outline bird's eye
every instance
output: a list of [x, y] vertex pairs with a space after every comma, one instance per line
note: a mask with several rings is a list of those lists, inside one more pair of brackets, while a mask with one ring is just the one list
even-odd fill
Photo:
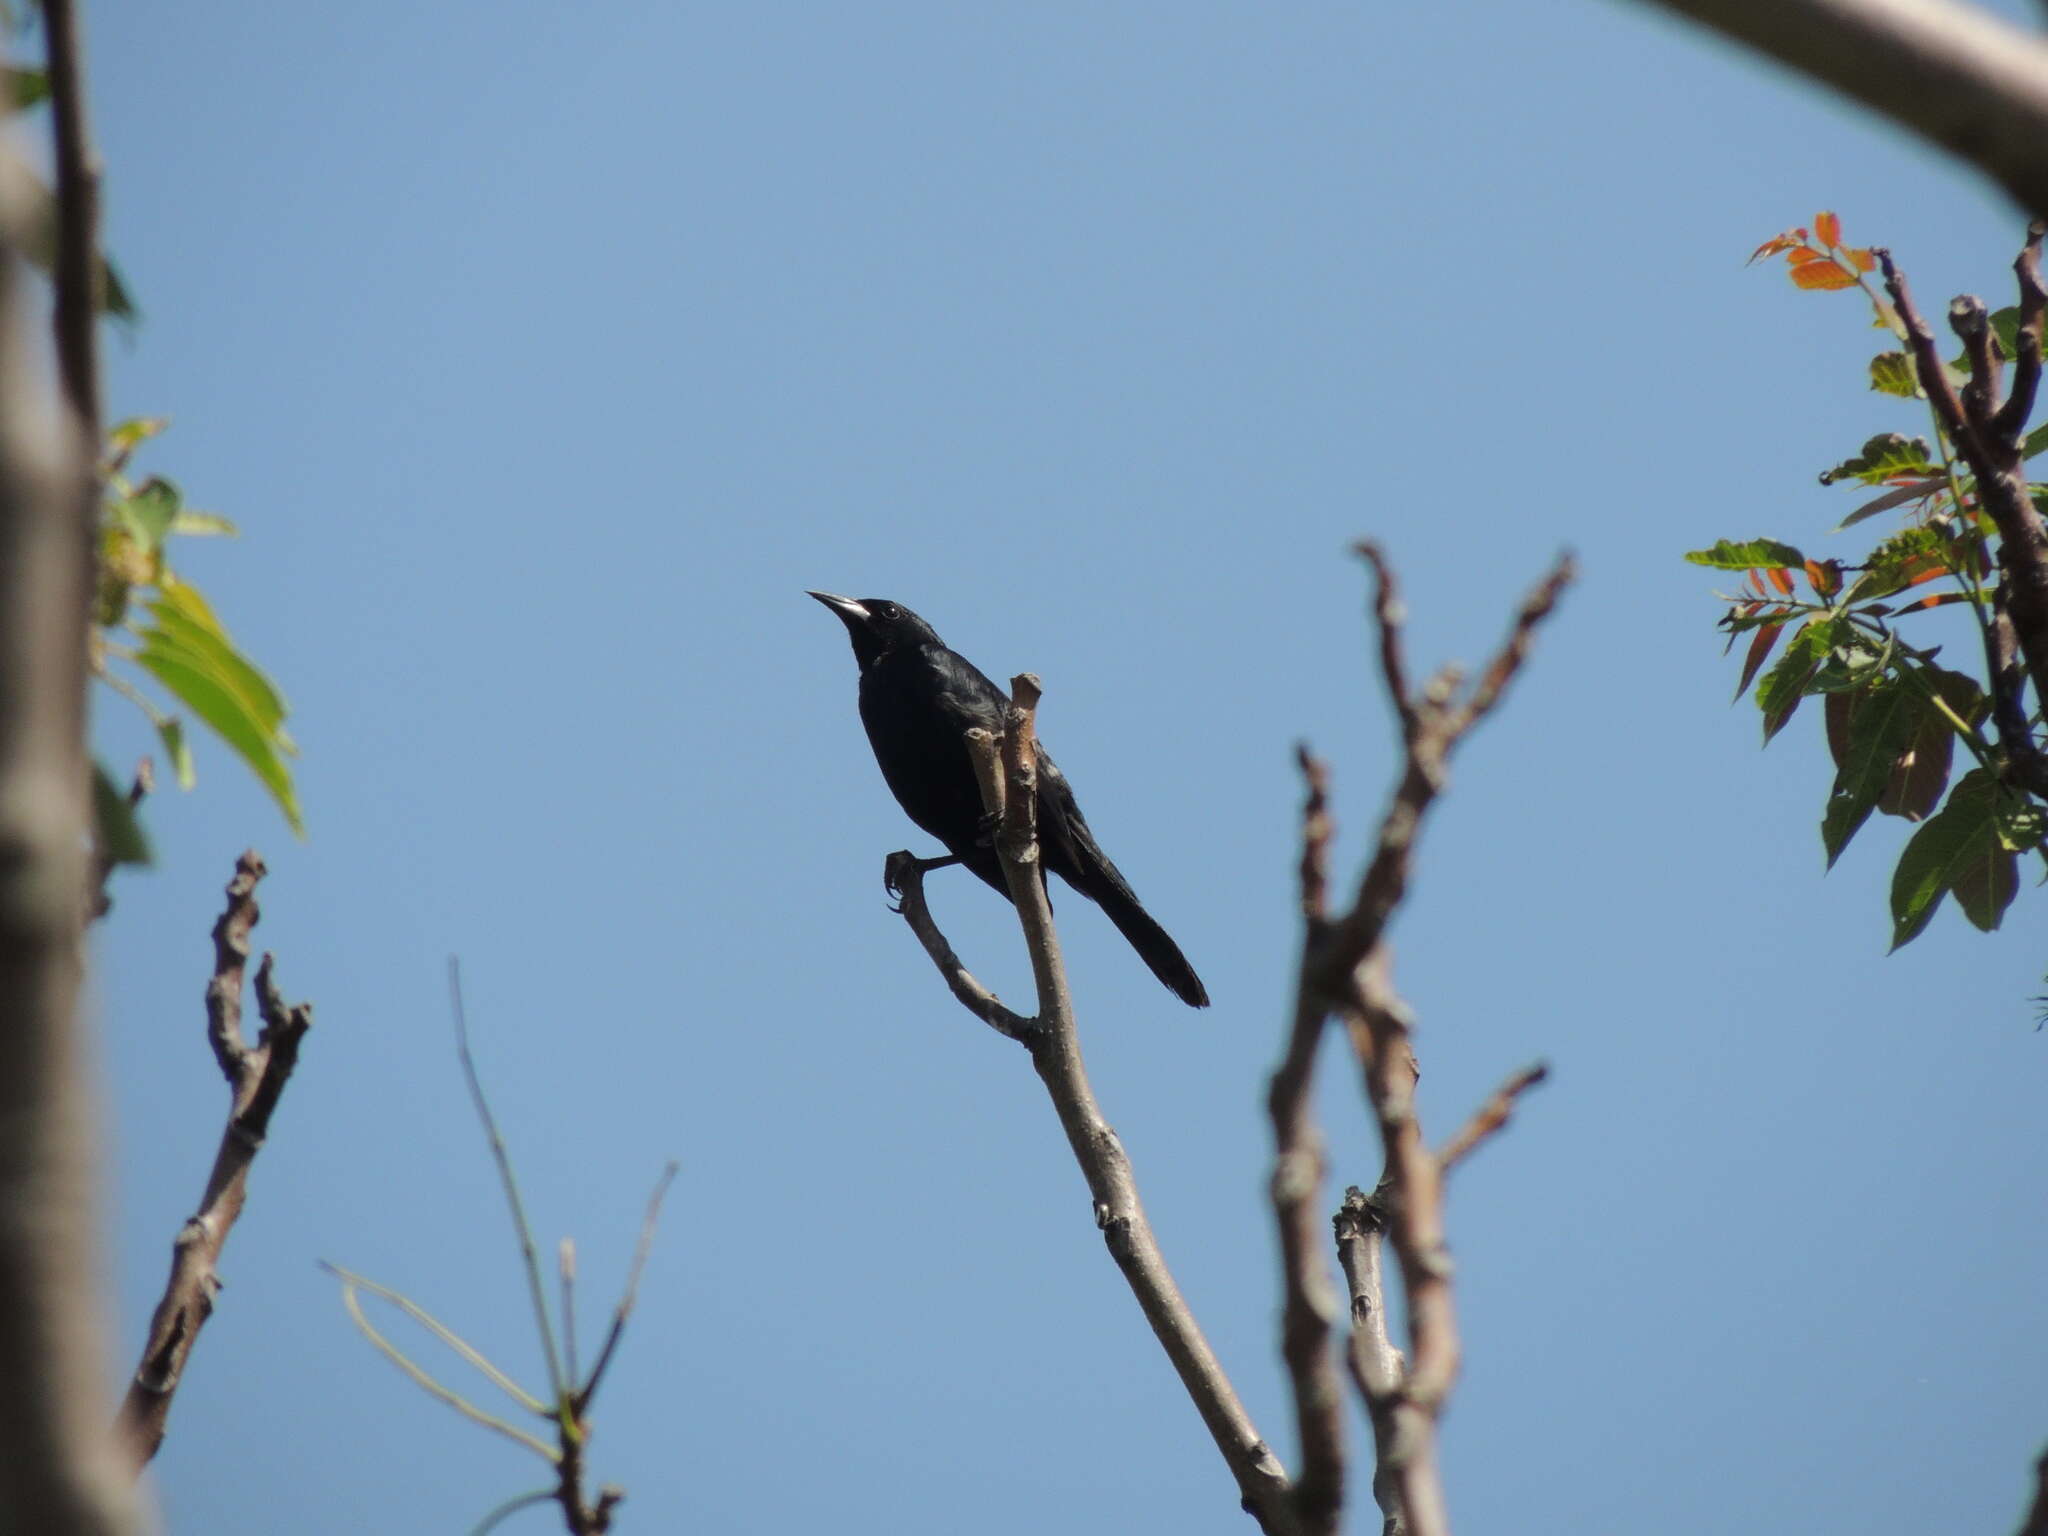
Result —
[[883, 603], [877, 607], [876, 611], [880, 617], [892, 619], [897, 616], [898, 609], [894, 603]]

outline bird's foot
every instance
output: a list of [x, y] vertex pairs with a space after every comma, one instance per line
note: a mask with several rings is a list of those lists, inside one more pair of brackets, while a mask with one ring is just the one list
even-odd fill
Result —
[[921, 860], [906, 850], [900, 850], [889, 855], [885, 862], [884, 879], [885, 892], [893, 899], [892, 911], [900, 913], [906, 879], [913, 876], [919, 879], [932, 870], [960, 863], [960, 855], [951, 855]]

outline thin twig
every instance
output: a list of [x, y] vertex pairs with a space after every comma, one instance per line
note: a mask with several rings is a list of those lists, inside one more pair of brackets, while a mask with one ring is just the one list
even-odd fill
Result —
[[482, 1087], [470, 1046], [459, 964], [452, 956], [449, 963], [451, 1002], [461, 1066], [472, 1101], [486, 1134], [515, 1226], [550, 1382], [550, 1400], [557, 1403], [564, 1401], [564, 1382], [536, 1246], [505, 1142]]
[[1312, 755], [1305, 742], [1297, 745], [1297, 763], [1304, 781], [1305, 793], [1301, 822], [1302, 849], [1299, 872], [1301, 904], [1305, 920], [1312, 924], [1321, 922], [1327, 916], [1328, 865], [1329, 849], [1336, 831], [1329, 809], [1329, 778], [1327, 765]]
[[565, 1374], [572, 1384], [580, 1378], [576, 1322], [574, 1306], [574, 1291], [577, 1265], [573, 1239], [564, 1237], [558, 1246], [558, 1276], [560, 1308], [565, 1354]]
[[559, 1465], [558, 1451], [535, 1436], [478, 1408], [440, 1382], [393, 1345], [370, 1323], [360, 1304], [356, 1289], [370, 1283], [332, 1265], [326, 1266], [343, 1281], [344, 1305], [361, 1332], [373, 1345], [424, 1390], [471, 1420], [532, 1450], [553, 1465]]
[[588, 1379], [577, 1392], [574, 1410], [579, 1418], [586, 1412], [607, 1370], [637, 1300], [637, 1293], [658, 1223], [661, 1207], [669, 1188], [677, 1174], [679, 1165], [672, 1160], [664, 1168], [649, 1199], [623, 1293], [614, 1313], [606, 1338]]
[[557, 1491], [551, 1487], [537, 1490], [511, 1498], [494, 1508], [472, 1530], [469, 1536], [486, 1536], [507, 1518], [529, 1507], [555, 1501]]
[[1437, 1156], [1440, 1168], [1445, 1175], [1484, 1141], [1504, 1128], [1510, 1121], [1516, 1103], [1522, 1093], [1546, 1080], [1549, 1072], [1548, 1064], [1538, 1062], [1512, 1075], [1473, 1115]]
[[543, 1417], [550, 1416], [550, 1406], [523, 1389], [477, 1349], [404, 1294], [323, 1259], [319, 1266], [351, 1287], [367, 1291], [398, 1309], [416, 1324], [434, 1335], [441, 1343], [527, 1411]]

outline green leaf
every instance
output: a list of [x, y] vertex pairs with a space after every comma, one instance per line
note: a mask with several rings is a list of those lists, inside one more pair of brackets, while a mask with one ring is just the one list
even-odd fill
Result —
[[1743, 541], [1720, 540], [1708, 549], [1687, 552], [1684, 558], [1690, 563], [1725, 570], [1774, 569], [1802, 569], [1805, 563], [1805, 556], [1793, 546], [1765, 538]]
[[1835, 620], [1815, 619], [1806, 623], [1795, 635], [1778, 661], [1766, 672], [1756, 686], [1755, 699], [1763, 715], [1764, 739], [1766, 745], [1787, 723], [1826, 660], [1833, 641]]
[[1930, 557], [1940, 558], [1947, 548], [1940, 533], [1932, 526], [1918, 525], [1901, 531], [1876, 546], [1843, 600], [1845, 604], [1882, 598], [1904, 589], [1910, 582], [1910, 577], [1925, 569]]
[[285, 752], [297, 751], [281, 727], [288, 708], [272, 682], [238, 651], [196, 587], [182, 581], [161, 591], [149, 604], [158, 629], [145, 633], [145, 641], [159, 633], [208, 658], [209, 664], [246, 700], [254, 718], [265, 734], [274, 736]]
[[1995, 872], [1978, 869], [1991, 855], [2006, 853], [1998, 840], [2000, 786], [1990, 774], [1982, 769], [1974, 769], [1956, 783], [1941, 811], [1922, 825], [1903, 849], [1892, 883], [1893, 951], [1922, 933], [1943, 897], [1968, 877], [1972, 888], [1957, 895], [1972, 921], [1983, 927], [1995, 927], [2004, 905], [1993, 901], [1999, 887]]
[[240, 756], [270, 792], [295, 833], [303, 836], [303, 824], [291, 777], [271, 737], [257, 726], [244, 699], [200, 658], [155, 634], [138, 654], [135, 660], [215, 731]]
[[175, 484], [161, 477], [152, 477], [116, 504], [116, 512], [143, 549], [153, 554], [158, 550], [181, 510], [182, 496]]
[[171, 521], [169, 532], [174, 535], [187, 536], [215, 536], [234, 537], [239, 535], [239, 527], [226, 517], [210, 512], [183, 510]]
[[130, 453], [143, 442], [161, 434], [170, 426], [169, 417], [137, 417], [123, 420], [108, 431], [108, 449], [115, 454]]
[[2022, 456], [2029, 459], [2048, 448], [2048, 424], [2044, 424], [2028, 434], [2022, 445]]
[[1822, 834], [1829, 869], [1877, 804], [1898, 762], [1911, 745], [1921, 719], [1931, 709], [1923, 695], [1904, 679], [1887, 675], [1863, 692], [1839, 695], [1847, 715], [1845, 737], [1835, 781], [1823, 815]]
[[5, 81], [0, 90], [4, 92], [8, 110], [18, 112], [35, 106], [48, 97], [50, 88], [48, 74], [44, 69], [8, 66], [0, 69], [0, 79]]
[[[1911, 744], [1899, 760], [1876, 805], [1881, 813], [1921, 822], [1939, 807], [1951, 771], [1957, 734], [1949, 720], [1930, 703], [1921, 716]], [[1973, 678], [1929, 663], [1915, 662], [1910, 682], [1916, 682], [1923, 697], [1931, 688], [1961, 720], [1974, 726], [1988, 711], [1988, 699]]]
[[1887, 351], [1872, 358], [1869, 367], [1872, 390], [1905, 398], [1915, 398], [1920, 392], [1913, 363], [1906, 353], [1899, 351]]
[[2018, 889], [2018, 859], [2013, 852], [1994, 846], [1980, 858], [1959, 872], [1951, 889], [1957, 903], [1969, 921], [1982, 932], [1995, 931]]
[[1818, 480], [1824, 486], [1846, 479], [1854, 479], [1866, 484], [1874, 484], [1898, 476], [1925, 476], [1939, 473], [1941, 467], [1930, 458], [1931, 450], [1927, 440], [1917, 437], [1909, 439], [1897, 433], [1877, 434], [1867, 440], [1860, 453], [1821, 473]]
[[196, 785], [196, 773], [189, 745], [186, 740], [182, 720], [166, 716], [156, 721], [159, 736], [171, 765], [180, 790], [190, 791]]
[[152, 861], [152, 852], [146, 835], [126, 794], [119, 789], [103, 765], [94, 762], [92, 796], [96, 839], [102, 856], [114, 864], [149, 865]]
[[1839, 625], [1824, 664], [1807, 691], [1818, 693], [1860, 693], [1888, 670], [1896, 654], [1896, 639], [1887, 635], [1881, 643], [1876, 637], [1852, 625]]

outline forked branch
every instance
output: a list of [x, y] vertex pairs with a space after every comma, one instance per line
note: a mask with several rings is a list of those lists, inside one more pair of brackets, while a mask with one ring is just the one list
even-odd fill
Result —
[[957, 999], [979, 1019], [1027, 1048], [1089, 1187], [1096, 1226], [1240, 1488], [1241, 1501], [1269, 1536], [1294, 1536], [1286, 1472], [1258, 1433], [1170, 1273], [1145, 1213], [1128, 1156], [1095, 1100], [1082, 1058], [1072, 1001], [1044, 884], [1035, 829], [1036, 780], [1035, 711], [1041, 691], [1035, 676], [1015, 677], [1002, 738], [980, 729], [965, 733], [987, 810], [995, 827], [994, 841], [1030, 956], [1038, 1002], [1036, 1014], [1028, 1019], [1006, 1008], [965, 969], [931, 919], [922, 891], [923, 872], [943, 861], [919, 861], [905, 851], [889, 856], [884, 880], [901, 901], [900, 910]]
[[[1336, 1218], [1337, 1251], [1348, 1283], [1351, 1325], [1346, 1362], [1373, 1424], [1378, 1462], [1375, 1486], [1389, 1536], [1447, 1536], [1448, 1524], [1436, 1461], [1436, 1421], [1458, 1372], [1459, 1350], [1441, 1205], [1445, 1170], [1505, 1124], [1517, 1096], [1543, 1078], [1544, 1068], [1529, 1068], [1505, 1085], [1439, 1155], [1429, 1151], [1416, 1113], [1412, 1015], [1393, 987], [1386, 928], [1406, 894], [1413, 853], [1428, 810], [1447, 784], [1450, 754], [1498, 703], [1529, 655], [1536, 632], [1574, 575], [1564, 556], [1524, 602], [1503, 644], [1467, 691], [1456, 668], [1443, 668], [1417, 690], [1409, 677], [1403, 646], [1404, 613], [1392, 569], [1377, 544], [1359, 545], [1377, 580], [1373, 606], [1383, 677], [1401, 731], [1403, 758], [1376, 843], [1349, 909], [1332, 917], [1328, 909], [1329, 786], [1327, 769], [1304, 748], [1298, 754], [1306, 789], [1301, 832], [1300, 897], [1305, 923], [1291, 1027], [1267, 1097], [1276, 1148], [1271, 1190], [1283, 1263], [1283, 1354], [1288, 1366], [1302, 1446], [1302, 1467], [1292, 1501], [1304, 1536], [1332, 1536], [1341, 1520], [1346, 1494], [1343, 1413], [1332, 1335], [1337, 1299], [1320, 1238], [1325, 1149], [1312, 1115], [1314, 1071], [1324, 1027], [1333, 1014], [1344, 1019], [1358, 1059], [1385, 1157], [1384, 1180], [1371, 1198], [1353, 1188]], [[1379, 1260], [1383, 1233], [1395, 1251], [1407, 1300], [1408, 1357], [1404, 1361], [1387, 1334]]]
[[244, 982], [252, 929], [260, 917], [254, 891], [267, 870], [252, 849], [238, 858], [235, 875], [226, 889], [228, 903], [213, 929], [215, 964], [206, 992], [209, 1045], [231, 1092], [228, 1117], [197, 1212], [184, 1223], [174, 1241], [171, 1272], [119, 1415], [116, 1432], [133, 1467], [139, 1471], [156, 1453], [164, 1437], [168, 1412], [196, 1337], [211, 1314], [220, 1285], [217, 1261], [246, 1200], [248, 1175], [313, 1018], [310, 1004], [287, 1005], [272, 977], [272, 956], [264, 955], [254, 982], [263, 1029], [254, 1043], [246, 1041], [242, 1029]]

